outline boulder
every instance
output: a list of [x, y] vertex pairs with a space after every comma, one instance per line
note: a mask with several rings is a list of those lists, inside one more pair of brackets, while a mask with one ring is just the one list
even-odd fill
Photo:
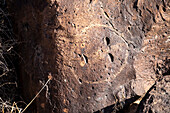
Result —
[[36, 102], [31, 107], [35, 112], [46, 113], [87, 113], [94, 112], [118, 102], [125, 102], [125, 100], [133, 98], [135, 96], [142, 96], [152, 87], [160, 74], [157, 73], [157, 62], [169, 59], [169, 30], [169, 16], [168, 1], [154, 0], [15, 0], [11, 3], [14, 8], [10, 10], [13, 12], [15, 31], [19, 43], [18, 52], [21, 58], [19, 65], [20, 86], [22, 86], [23, 96], [29, 102], [37, 93], [47, 80], [50, 73], [53, 77], [53, 80], [48, 84], [43, 92], [36, 98]]

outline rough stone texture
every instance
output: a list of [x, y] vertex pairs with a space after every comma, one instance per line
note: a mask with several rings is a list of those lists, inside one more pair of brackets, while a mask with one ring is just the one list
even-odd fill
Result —
[[164, 76], [162, 80], [156, 83], [149, 93], [147, 94], [145, 98], [139, 106], [138, 111], [138, 113], [169, 113], [170, 111], [169, 107], [170, 99], [170, 76]]
[[[153, 11], [150, 9], [150, 13], [154, 13], [151, 15], [154, 15], [154, 22], [155, 22], [150, 29], [151, 30], [147, 33], [146, 34], [142, 45], [141, 52], [143, 53], [137, 53], [139, 54], [135, 57], [135, 61], [134, 65], [136, 72], [136, 78], [135, 83], [136, 81], [138, 86], [139, 85], [138, 89], [134, 89], [139, 91], [136, 93], [140, 95], [145, 92], [152, 86], [155, 81], [156, 75], [161, 75], [165, 72], [165, 69], [162, 68], [162, 70], [160, 69], [159, 64], [164, 62], [161, 67], [167, 65], [167, 62], [166, 64], [164, 63], [168, 61], [170, 52], [169, 47], [170, 49], [169, 42], [169, 18], [167, 15], [170, 13], [168, 9], [168, 11], [165, 10], [166, 8], [166, 6], [169, 7], [168, 4], [166, 5], [164, 2], [163, 6], [159, 5], [161, 6], [156, 5], [157, 10]], [[163, 8], [165, 8], [164, 10], [166, 11], [163, 11]], [[166, 16], [162, 16], [160, 15], [166, 15]], [[166, 71], [167, 71], [168, 68], [166, 68]], [[164, 72], [160, 72], [160, 71], [164, 71]], [[155, 3], [151, 4], [154, 5], [154, 4]], [[149, 12], [149, 9], [147, 9], [148, 10]], [[143, 90], [138, 90], [141, 89]], [[144, 90], [146, 91], [141, 91]]]
[[53, 112], [58, 113], [80, 113], [93, 112], [116, 103], [118, 102], [122, 102], [137, 95], [141, 96], [146, 93], [155, 82], [160, 70], [156, 67], [159, 62], [169, 59], [169, 15], [169, 1], [153, 0], [71, 0], [46, 0], [15, 0], [14, 6], [18, 6], [13, 9], [15, 19], [14, 20], [17, 28], [18, 40], [21, 44], [19, 45], [21, 49], [19, 51], [22, 59], [19, 65], [20, 67], [21, 85], [23, 85], [23, 95], [28, 98], [27, 102], [35, 95], [45, 82], [49, 73], [51, 73], [54, 79], [39, 96], [34, 104], [32, 104], [37, 106], [32, 107], [36, 112], [45, 113], [49, 113]]

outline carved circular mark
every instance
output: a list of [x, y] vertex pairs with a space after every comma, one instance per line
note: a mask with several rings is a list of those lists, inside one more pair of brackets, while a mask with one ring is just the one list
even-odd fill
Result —
[[[120, 74], [125, 67], [127, 63], [128, 55], [128, 51], [126, 51], [125, 56], [124, 60], [125, 58], [124, 63], [120, 66], [116, 65], [116, 67], [119, 67], [119, 71], [113, 74], [108, 73], [107, 72], [108, 76], [106, 79], [102, 80], [98, 80], [98, 79], [90, 81], [84, 80], [83, 81], [83, 82], [91, 84], [97, 84], [105, 82], [107, 82], [114, 79], [118, 74]], [[111, 56], [110, 60], [113, 61], [114, 61], [114, 58], [112, 54], [110, 53], [112, 55], [108, 55]], [[113, 76], [110, 76], [111, 75]], [[99, 75], [99, 77], [100, 77], [100, 76]]]
[[81, 67], [84, 67], [85, 63], [86, 65], [85, 61], [81, 61], [80, 64]]
[[[102, 62], [106, 60], [108, 55], [110, 62], [115, 62], [113, 63], [109, 63], [110, 64], [106, 66], [105, 65], [105, 69], [107, 66], [109, 69], [109, 65], [112, 67], [114, 68], [112, 69], [116, 71], [107, 72], [106, 75], [108, 74], [108, 78], [102, 77], [102, 80], [100, 76], [100, 75], [96, 77], [91, 80], [89, 80], [91, 78], [88, 78], [88, 80], [81, 78], [81, 81], [82, 79], [83, 83], [94, 84], [98, 84], [106, 82], [110, 82], [112, 80], [118, 75], [121, 73], [121, 72], [125, 67], [126, 66], [129, 54], [127, 53], [129, 53], [126, 48], [128, 48], [128, 46], [126, 42], [124, 41], [124, 37], [115, 29], [113, 29], [105, 25], [99, 24], [93, 24], [86, 27], [80, 30], [82, 31], [80, 35], [86, 35], [82, 33], [84, 33], [88, 30], [94, 27], [102, 27], [107, 28], [114, 31], [112, 32], [115, 32], [114, 35], [118, 35], [118, 37], [123, 41], [116, 41], [117, 37], [116, 36], [112, 43], [111, 44], [111, 39], [110, 41], [109, 37], [105, 37], [103, 41], [106, 46], [101, 46], [101, 48], [97, 47], [91, 48], [91, 49], [92, 51], [96, 50], [96, 52], [92, 52], [92, 53], [93, 54], [88, 54], [89, 62], [89, 66], [94, 65], [95, 68], [95, 63], [96, 62], [92, 63], [91, 59], [97, 56], [98, 57], [99, 55], [99, 60]], [[81, 54], [81, 58], [85, 59], [80, 62], [80, 66], [83, 67], [87, 62], [88, 64], [88, 60], [84, 54]], [[99, 74], [102, 73], [101, 69], [97, 70], [95, 70], [93, 67], [90, 72], [87, 71], [88, 74], [93, 73], [96, 71], [98, 73], [99, 71]], [[85, 43], [82, 43], [80, 44], [80, 48], [85, 48]], [[119, 57], [125, 61], [123, 62], [121, 62], [117, 60], [118, 58]], [[90, 48], [87, 48], [86, 52], [83, 53], [89, 53], [89, 50]], [[75, 78], [79, 81], [78, 77], [79, 76], [74, 73], [77, 78]], [[105, 47], [107, 46], [111, 47], [109, 49]], [[116, 61], [118, 63], [114, 65], [113, 65]], [[105, 55], [102, 53], [106, 53], [107, 51], [107, 54]], [[99, 39], [95, 39], [96, 42]], [[88, 70], [91, 67], [87, 67]], [[111, 49], [111, 51], [113, 52], [109, 53]], [[114, 56], [112, 55], [114, 52]], [[108, 61], [106, 62], [107, 64], [108, 62]], [[84, 75], [87, 76], [89, 76], [88, 75]], [[84, 72], [84, 67], [83, 70]], [[78, 34], [77, 36], [79, 36]], [[84, 42], [84, 40], [82, 41]], [[99, 51], [101, 52], [98, 52]]]

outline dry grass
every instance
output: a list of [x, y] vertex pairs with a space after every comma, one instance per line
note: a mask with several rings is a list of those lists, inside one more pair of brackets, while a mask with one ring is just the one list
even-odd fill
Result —
[[0, 97], [0, 111], [3, 113], [21, 113], [22, 109], [23, 108], [18, 108], [17, 104], [15, 102], [12, 104], [8, 101], [3, 101]]
[[51, 79], [52, 81], [52, 77], [51, 74], [49, 74], [47, 82], [46, 82], [40, 90], [35, 96], [24, 109], [18, 107], [17, 104], [18, 103], [13, 102], [13, 104], [12, 104], [8, 101], [3, 101], [2, 97], [1, 99], [0, 97], [0, 111], [3, 113], [21, 113], [25, 112], [25, 111], [32, 103], [38, 96], [47, 85], [48, 84]]
[[48, 84], [51, 79], [52, 81], [52, 77], [51, 72], [48, 77], [48, 80], [47, 81], [36, 95], [30, 102], [22, 111], [21, 113], [23, 113], [31, 104], [38, 96], [47, 85]]
[[11, 100], [14, 98], [15, 92], [14, 92], [17, 86], [16, 78], [14, 74], [12, 72], [13, 70], [10, 65], [12, 64], [12, 62], [9, 57], [13, 48], [13, 45], [14, 41], [12, 37], [12, 30], [11, 23], [8, 17], [9, 15], [6, 10], [6, 4], [5, 0], [1, 0], [0, 3], [0, 112], [5, 113], [20, 113], [22, 109], [20, 107], [19, 109], [17, 105], [15, 102], [11, 103], [10, 104], [10, 100]]
[[[0, 112], [5, 113], [22, 113], [28, 108], [41, 92], [47, 85], [52, 78], [52, 76], [50, 73], [47, 81], [40, 90], [30, 102], [31, 103], [27, 104], [25, 108], [23, 109], [19, 107], [17, 102], [15, 102], [15, 91], [17, 88], [18, 87], [17, 84], [16, 79], [17, 81], [17, 76], [15, 75], [13, 70], [15, 70], [15, 66], [10, 66], [13, 65], [13, 61], [9, 58], [7, 57], [9, 56], [12, 54], [13, 54], [15, 41], [12, 37], [12, 28], [11, 23], [9, 18], [9, 14], [7, 13], [5, 3], [6, 3], [5, 0], [1, 0], [0, 3]], [[14, 54], [16, 54], [15, 52]], [[13, 67], [14, 69], [12, 69]], [[24, 103], [23, 101], [22, 103]]]

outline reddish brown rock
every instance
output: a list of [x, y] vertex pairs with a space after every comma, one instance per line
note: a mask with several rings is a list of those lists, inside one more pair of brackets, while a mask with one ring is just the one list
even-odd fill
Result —
[[[14, 3], [15, 9], [14, 19], [17, 29], [18, 39], [20, 43], [20, 52], [22, 59], [20, 66], [21, 83], [23, 84], [23, 95], [29, 98], [28, 102], [38, 91], [43, 86], [50, 72], [54, 78], [36, 100], [35, 105], [35, 111], [43, 113], [48, 112], [63, 113], [61, 112], [77, 113], [94, 112], [118, 102], [122, 102], [135, 96], [138, 95], [142, 96], [156, 81], [155, 65], [158, 57], [162, 60], [165, 58], [168, 59], [169, 45], [168, 34], [169, 23], [168, 12], [163, 4], [168, 4], [167, 2], [146, 0], [113, 0], [115, 1], [109, 0], [56, 0], [58, 1], [50, 0], [45, 1], [43, 0], [18, 0]], [[152, 39], [153, 43], [149, 44], [151, 41]]]
[[170, 97], [169, 95], [170, 89], [169, 85], [170, 81], [170, 76], [164, 76], [162, 80], [158, 81], [151, 89], [151, 90], [148, 94], [147, 93], [145, 97], [139, 106], [138, 111], [139, 113], [148, 112], [155, 112], [166, 113], [170, 112], [169, 105], [170, 101]]

